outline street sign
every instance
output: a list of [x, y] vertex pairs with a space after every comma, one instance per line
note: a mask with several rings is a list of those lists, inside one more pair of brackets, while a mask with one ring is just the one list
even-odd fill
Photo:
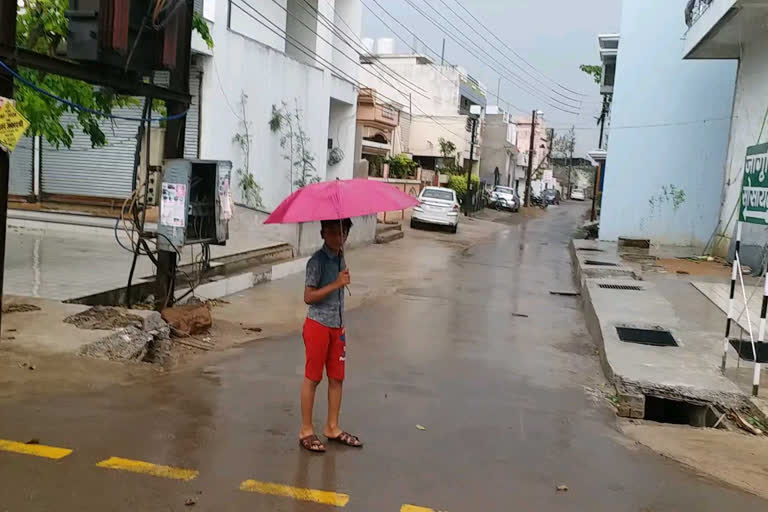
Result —
[[0, 109], [0, 144], [8, 150], [13, 151], [16, 145], [29, 126], [29, 122], [16, 108], [14, 103], [10, 101], [5, 101]]
[[739, 210], [739, 221], [762, 225], [768, 225], [768, 143], [747, 147], [743, 176], [741, 196], [741, 206]]

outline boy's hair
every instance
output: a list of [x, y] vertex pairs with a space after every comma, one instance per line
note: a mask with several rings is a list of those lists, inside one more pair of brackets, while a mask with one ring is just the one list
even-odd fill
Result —
[[339, 225], [340, 222], [344, 233], [349, 233], [354, 223], [348, 218], [339, 220], [325, 220], [321, 221], [321, 231], [325, 230], [327, 227]]

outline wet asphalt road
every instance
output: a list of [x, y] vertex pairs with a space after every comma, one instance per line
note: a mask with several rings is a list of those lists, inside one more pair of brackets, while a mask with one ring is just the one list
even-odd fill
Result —
[[[222, 354], [202, 368], [165, 375], [129, 387], [0, 403], [0, 438], [23, 440], [35, 436], [52, 445], [75, 448], [74, 454], [58, 461], [0, 452], [0, 511], [310, 511], [333, 510], [331, 506], [240, 491], [240, 482], [251, 479], [349, 494], [348, 511], [399, 511], [405, 503], [447, 511], [594, 511], [627, 512], [766, 510], [765, 501], [693, 475], [675, 463], [625, 441], [616, 430], [614, 414], [584, 391], [602, 381], [577, 298], [550, 296], [549, 290], [573, 289], [567, 245], [584, 206], [564, 205], [528, 222], [504, 227], [494, 240], [457, 254], [441, 280], [414, 282], [398, 294], [348, 313], [348, 371], [341, 426], [361, 436], [367, 445], [362, 451], [332, 447], [321, 457], [301, 452], [294, 437], [299, 424], [298, 391], [303, 368], [302, 346], [298, 336], [261, 341]], [[98, 468], [94, 464], [110, 455], [199, 470], [197, 479], [185, 482]], [[322, 389], [318, 394], [318, 429], [325, 409]], [[556, 492], [559, 483], [569, 486], [568, 492]]]

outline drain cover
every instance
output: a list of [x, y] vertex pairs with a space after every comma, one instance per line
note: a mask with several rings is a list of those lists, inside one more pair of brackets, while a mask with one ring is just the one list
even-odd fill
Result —
[[670, 331], [661, 329], [648, 329], [624, 327], [615, 327], [620, 340], [624, 342], [653, 346], [679, 346]]
[[606, 262], [594, 260], [586, 260], [585, 263], [586, 265], [605, 266], [618, 266], [618, 264], [616, 263]]
[[[754, 356], [752, 348], [752, 344], [750, 340], [730, 339], [729, 341], [731, 345], [737, 352], [739, 356], [742, 360], [754, 362]], [[768, 343], [755, 341], [755, 351], [757, 355], [757, 362], [762, 363], [768, 362]]]
[[604, 289], [620, 290], [631, 291], [642, 291], [643, 289], [642, 287], [635, 285], [611, 284], [598, 284], [599, 288]]

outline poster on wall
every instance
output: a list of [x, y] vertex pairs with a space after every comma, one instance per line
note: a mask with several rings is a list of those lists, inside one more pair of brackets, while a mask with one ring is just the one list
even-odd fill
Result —
[[169, 183], [162, 183], [162, 195], [160, 211], [161, 211], [160, 224], [171, 227], [185, 227], [186, 215], [186, 196], [187, 188], [185, 184]]

